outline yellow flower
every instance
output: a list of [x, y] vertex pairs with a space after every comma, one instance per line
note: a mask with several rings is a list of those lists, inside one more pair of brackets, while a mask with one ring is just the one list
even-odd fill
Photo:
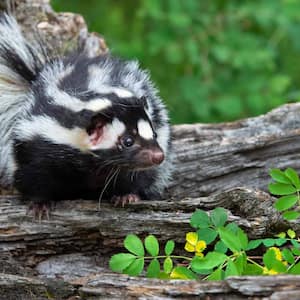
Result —
[[275, 247], [270, 247], [270, 249], [272, 249], [275, 253], [276, 260], [281, 261], [282, 261], [282, 254], [279, 248]]
[[268, 275], [274, 275], [278, 274], [278, 272], [272, 269], [269, 270], [267, 267], [264, 267], [263, 270], [263, 274]]
[[195, 247], [196, 252], [203, 252], [206, 248], [206, 242], [203, 240], [199, 240], [201, 241], [198, 241]]
[[188, 232], [186, 235], [186, 241], [185, 247], [184, 249], [189, 252], [195, 252], [196, 256], [203, 257], [203, 253], [202, 253], [206, 248], [206, 242], [203, 240], [198, 240], [198, 234], [195, 232]]

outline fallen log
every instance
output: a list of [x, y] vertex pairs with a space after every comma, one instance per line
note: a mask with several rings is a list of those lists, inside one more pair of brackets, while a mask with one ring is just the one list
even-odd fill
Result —
[[286, 298], [289, 299], [299, 299], [300, 295], [300, 283], [299, 276], [277, 276], [259, 277], [255, 276], [231, 277], [223, 281], [202, 282], [181, 280], [165, 281], [152, 279], [138, 278], [134, 278], [122, 275], [103, 272], [72, 283], [68, 283], [57, 280], [34, 279], [26, 277], [14, 275], [0, 274], [0, 289], [6, 300], [57, 299], [143, 299], [216, 299], [262, 299], [266, 300], [270, 299], [274, 300]]
[[[56, 208], [52, 211], [50, 220], [36, 221], [28, 214], [26, 205], [14, 196], [1, 196], [0, 201], [0, 251], [7, 252], [27, 265], [33, 266], [39, 261], [54, 255], [78, 252], [83, 253], [96, 252], [103, 257], [121, 248], [123, 239], [131, 232], [141, 236], [152, 233], [157, 236], [162, 243], [169, 239], [173, 239], [178, 243], [183, 243], [185, 239], [185, 233], [192, 230], [189, 223], [192, 212], [198, 208], [206, 209], [221, 206], [227, 208], [229, 213], [229, 220], [235, 222], [245, 229], [251, 238], [258, 238], [273, 235], [275, 230], [280, 231], [287, 229], [288, 225], [275, 210], [272, 206], [273, 200], [268, 194], [258, 191], [242, 188], [237, 188], [222, 193], [207, 197], [168, 201], [143, 201], [131, 205], [127, 208], [116, 208], [109, 204], [103, 205], [99, 211], [97, 201], [65, 201], [57, 204]], [[296, 223], [295, 230], [300, 232], [300, 224]]]
[[281, 106], [265, 115], [229, 123], [215, 124], [202, 124], [180, 125], [173, 127], [174, 150], [175, 154], [174, 164], [175, 173], [169, 191], [169, 196], [180, 197], [196, 197], [208, 195], [238, 186], [245, 186], [251, 188], [255, 188], [266, 191], [270, 178], [268, 174], [271, 168], [283, 168], [292, 167], [300, 172], [300, 103]]

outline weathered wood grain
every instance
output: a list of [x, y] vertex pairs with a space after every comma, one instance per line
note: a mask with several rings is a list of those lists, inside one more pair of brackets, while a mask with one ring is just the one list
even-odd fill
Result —
[[[170, 238], [179, 243], [184, 243], [185, 233], [193, 229], [189, 226], [189, 220], [193, 211], [197, 208], [211, 208], [219, 206], [227, 208], [229, 213], [229, 219], [241, 225], [252, 238], [256, 238], [273, 235], [275, 230], [279, 231], [285, 230], [289, 226], [272, 207], [274, 199], [264, 192], [242, 188], [238, 188], [207, 197], [168, 201], [142, 201], [124, 208], [116, 208], [108, 204], [103, 204], [100, 210], [96, 201], [65, 201], [57, 204], [56, 208], [52, 211], [50, 220], [34, 221], [31, 215], [27, 215], [27, 206], [14, 196], [1, 196], [0, 201], [0, 251], [9, 253], [27, 266], [33, 266], [42, 260], [51, 256], [66, 253], [87, 253], [96, 252], [104, 257], [122, 246], [122, 241], [127, 234], [134, 233], [143, 236], [150, 233], [154, 234], [163, 242]], [[300, 224], [296, 222], [294, 227], [296, 231], [300, 232]]]
[[234, 187], [241, 186], [266, 190], [270, 179], [268, 173], [271, 168], [281, 168], [292, 167], [300, 172], [300, 103], [284, 105], [272, 111], [268, 114], [231, 123], [215, 124], [203, 124], [181, 125], [173, 126], [173, 146], [175, 154], [174, 165], [174, 179], [171, 184], [169, 195], [176, 197], [195, 197], [204, 196]]
[[153, 279], [137, 278], [128, 277], [128, 276], [104, 272], [84, 278], [80, 281], [68, 283], [57, 280], [34, 279], [21, 276], [0, 273], [0, 290], [7, 300], [58, 299], [64, 299], [75, 300], [84, 299], [88, 300], [103, 299], [182, 299], [210, 299], [214, 300], [227, 299], [232, 299], [236, 300], [243, 299], [262, 299], [266, 300], [283, 299], [295, 300], [300, 298], [300, 276], [277, 276], [259, 277], [255, 276], [233, 277], [227, 279], [223, 281], [209, 282], [203, 282], [179, 280], [165, 281]]

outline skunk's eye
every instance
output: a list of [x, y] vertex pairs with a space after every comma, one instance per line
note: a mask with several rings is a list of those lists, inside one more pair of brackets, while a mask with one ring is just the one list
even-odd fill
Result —
[[130, 147], [134, 144], [134, 140], [132, 136], [126, 136], [122, 138], [121, 141], [122, 145], [126, 147]]

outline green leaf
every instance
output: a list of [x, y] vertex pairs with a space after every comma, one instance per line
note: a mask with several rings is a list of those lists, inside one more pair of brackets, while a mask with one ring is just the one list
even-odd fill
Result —
[[292, 251], [287, 248], [286, 248], [282, 250], [282, 254], [284, 259], [290, 264], [293, 264], [295, 261], [294, 254], [293, 256]]
[[220, 265], [226, 261], [228, 257], [225, 254], [217, 252], [209, 252], [204, 258], [200, 258], [196, 256], [193, 259], [191, 263], [191, 268], [196, 272], [199, 270], [206, 270], [211, 269]]
[[278, 272], [279, 273], [286, 273], [287, 269], [287, 266], [283, 264], [284, 263], [278, 260], [274, 260], [276, 261], [273, 261], [272, 269]]
[[242, 275], [261, 275], [263, 273], [263, 269], [258, 266], [254, 264], [248, 264], [250, 263], [246, 264], [244, 271]]
[[248, 245], [246, 249], [247, 251], [250, 250], [254, 249], [258, 247], [262, 244], [262, 240], [260, 239], [256, 239], [258, 240], [253, 240], [249, 241]]
[[224, 241], [219, 240], [221, 241], [218, 241], [215, 245], [214, 250], [217, 252], [223, 253], [225, 254], [227, 252], [228, 248], [223, 242]]
[[283, 219], [284, 218], [287, 220], [293, 220], [297, 219], [300, 215], [300, 213], [295, 211], [287, 211], [282, 214], [283, 215]]
[[225, 278], [230, 276], [234, 276], [239, 275], [238, 269], [237, 268], [234, 262], [230, 259], [229, 259], [227, 263], [227, 265], [225, 271]]
[[164, 272], [160, 272], [156, 278], [166, 280], [171, 279], [170, 275]]
[[294, 239], [296, 236], [296, 232], [291, 229], [288, 229], [287, 232], [288, 236], [292, 239]]
[[175, 242], [172, 240], [170, 240], [166, 243], [165, 248], [165, 253], [167, 256], [171, 255], [173, 251], [175, 246]]
[[293, 239], [290, 241], [294, 247], [300, 250], [300, 244], [295, 240]]
[[298, 263], [291, 268], [288, 272], [289, 274], [300, 275], [300, 262]]
[[276, 254], [274, 250], [275, 249], [268, 249], [264, 255], [263, 256], [263, 261], [265, 265], [268, 269], [273, 269], [276, 271], [281, 272], [279, 273], [285, 272], [286, 268], [282, 262], [276, 259]]
[[160, 270], [160, 264], [157, 258], [153, 258], [155, 259], [152, 259], [147, 269], [147, 277], [150, 278], [157, 278], [159, 276]]
[[233, 233], [237, 233], [237, 232], [239, 228], [239, 227], [236, 223], [232, 222], [230, 223], [225, 226], [225, 228], [229, 230]]
[[276, 259], [276, 255], [274, 251], [275, 250], [270, 249], [269, 248], [263, 256], [263, 262], [268, 269], [271, 269], [273, 265], [273, 263]]
[[110, 260], [109, 263], [110, 269], [115, 272], [119, 272], [122, 271], [130, 265], [136, 258], [136, 256], [132, 254], [128, 253], [118, 253], [120, 254], [113, 255]]
[[198, 238], [199, 240], [203, 240], [205, 241], [207, 245], [214, 241], [218, 235], [217, 231], [213, 229], [209, 228], [202, 228], [198, 230], [197, 229]]
[[271, 169], [270, 174], [270, 175], [274, 181], [281, 183], [287, 184], [291, 184], [292, 183], [290, 179], [286, 176], [284, 172], [279, 169]]
[[143, 257], [135, 260], [125, 269], [123, 271], [124, 274], [127, 274], [131, 276], [136, 276], [140, 275], [143, 270], [144, 266], [144, 259]]
[[268, 238], [264, 239], [262, 241], [265, 246], [268, 247], [274, 246], [276, 242], [276, 239]]
[[239, 229], [237, 232], [237, 237], [239, 240], [242, 250], [245, 250], [247, 248], [248, 244], [248, 237], [246, 233], [240, 228]]
[[292, 248], [291, 249], [292, 253], [297, 256], [300, 256], [300, 249], [296, 247], [297, 248], [294, 247]]
[[288, 209], [292, 207], [297, 203], [298, 199], [297, 195], [286, 195], [288, 196], [283, 196], [278, 199], [275, 203], [275, 207], [278, 211], [282, 211]]
[[157, 256], [159, 253], [159, 244], [157, 238], [153, 235], [148, 235], [145, 239], [145, 247], [148, 252], [151, 256]]
[[198, 275], [207, 275], [212, 273], [213, 269], [199, 269], [197, 272]]
[[210, 217], [213, 225], [217, 227], [219, 227], [224, 226], [227, 220], [227, 213], [225, 209], [220, 207], [218, 207], [211, 211]]
[[163, 266], [164, 272], [168, 274], [172, 271], [173, 267], [173, 262], [171, 258], [169, 257], [167, 257], [164, 261]]
[[181, 266], [177, 267], [175, 267], [172, 271], [170, 275], [171, 278], [174, 279], [198, 279], [198, 278], [195, 273], [194, 273], [190, 270], [185, 267]]
[[283, 238], [279, 238], [275, 240], [275, 245], [277, 246], [281, 246], [287, 242], [287, 239]]
[[238, 275], [242, 275], [244, 270], [246, 266], [247, 261], [247, 257], [245, 253], [240, 254], [242, 255], [237, 256], [236, 260], [235, 261], [235, 265], [237, 269], [238, 273]]
[[241, 250], [241, 245], [239, 240], [234, 233], [229, 230], [225, 228], [219, 228], [218, 230], [220, 238], [229, 249], [233, 252], [237, 252]]
[[130, 252], [138, 256], [144, 256], [145, 252], [144, 251], [144, 247], [142, 242], [140, 239], [140, 238], [133, 234], [128, 234], [130, 235], [127, 235], [124, 241], [124, 247]]
[[215, 271], [210, 274], [207, 278], [207, 280], [212, 280], [210, 281], [217, 280], [223, 280], [224, 278], [224, 270], [223, 272], [222, 268], [217, 268]]
[[286, 234], [287, 233], [283, 232], [278, 233], [280, 234], [274, 235], [280, 238], [285, 239], [286, 235]]
[[275, 195], [289, 195], [295, 193], [297, 191], [295, 187], [294, 186], [290, 184], [276, 183], [270, 183], [268, 187], [270, 192]]
[[210, 220], [207, 213], [205, 211], [198, 209], [192, 214], [191, 218], [190, 223], [193, 228], [206, 228], [210, 226], [211, 225]]
[[291, 181], [297, 189], [300, 189], [300, 182], [299, 177], [297, 173], [294, 169], [290, 168], [287, 168], [284, 173], [285, 173], [285, 174]]

